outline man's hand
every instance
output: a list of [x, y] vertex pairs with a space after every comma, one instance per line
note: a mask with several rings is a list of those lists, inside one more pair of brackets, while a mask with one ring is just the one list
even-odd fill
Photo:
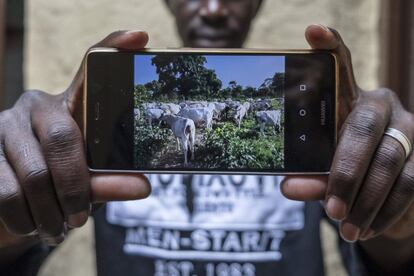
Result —
[[414, 154], [406, 160], [404, 148], [396, 139], [383, 134], [387, 128], [394, 128], [403, 132], [411, 142], [414, 137], [414, 116], [403, 109], [396, 95], [388, 89], [380, 89], [368, 92], [362, 90], [356, 85], [353, 73], [350, 53], [337, 32], [318, 25], [311, 25], [306, 31], [306, 37], [312, 48], [330, 50], [337, 54], [340, 67], [339, 116], [339, 138], [337, 148], [329, 177], [290, 177], [285, 180], [282, 186], [282, 193], [289, 198], [299, 200], [325, 200], [325, 209], [330, 218], [341, 221], [340, 232], [347, 241], [366, 240], [381, 235], [388, 238], [401, 239], [412, 237], [414, 233], [414, 208], [411, 207], [414, 199]]
[[350, 52], [336, 31], [319, 25], [312, 25], [306, 29], [306, 37], [312, 48], [330, 50], [337, 55], [340, 67], [339, 116], [339, 139], [329, 177], [287, 177], [281, 187], [282, 193], [288, 198], [298, 200], [324, 200], [326, 213], [333, 219], [340, 221], [340, 233], [345, 240], [352, 241], [362, 240], [361, 246], [380, 270], [391, 275], [400, 275], [411, 274], [412, 262], [414, 258], [414, 154], [409, 155], [408, 159], [401, 143], [394, 138], [384, 134], [389, 127], [403, 132], [412, 143], [414, 138], [414, 116], [403, 108], [394, 92], [387, 89], [380, 89], [368, 92], [358, 88], [354, 78]]
[[[62, 94], [55, 96], [39, 91], [30, 91], [23, 94], [13, 108], [0, 113], [0, 229], [0, 249], [39, 239], [53, 245], [63, 241], [67, 229], [81, 227], [87, 220], [93, 203], [115, 200], [129, 200], [145, 198], [150, 192], [150, 186], [145, 176], [134, 174], [90, 174], [87, 166], [82, 135], [84, 67], [83, 63], [69, 88]], [[136, 31], [130, 32], [120, 31], [111, 34], [93, 47], [110, 47], [134, 50], [144, 48], [149, 38], [145, 32]], [[1, 229], [1, 223], [8, 231]]]

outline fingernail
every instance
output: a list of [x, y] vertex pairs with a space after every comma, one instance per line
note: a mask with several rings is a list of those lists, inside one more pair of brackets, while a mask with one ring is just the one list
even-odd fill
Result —
[[345, 218], [347, 209], [346, 204], [340, 199], [335, 196], [331, 196], [328, 200], [326, 206], [326, 212], [328, 216], [332, 219], [337, 220], [341, 220]]
[[327, 32], [330, 32], [329, 28], [327, 26], [320, 24], [314, 24], [322, 28]]
[[41, 238], [43, 241], [45, 243], [50, 246], [56, 246], [63, 242], [65, 238], [65, 236], [63, 233], [60, 235], [52, 237], [48, 236], [44, 236]]
[[366, 233], [360, 237], [360, 240], [365, 241], [373, 237], [375, 233], [372, 229], [370, 229], [366, 231]]
[[142, 33], [147, 34], [147, 32], [140, 30], [128, 30], [130, 31], [126, 31], [125, 34], [131, 34]]
[[67, 222], [68, 226], [74, 228], [79, 227], [85, 224], [88, 218], [89, 214], [87, 211], [82, 211], [76, 214], [69, 215], [68, 218]]
[[341, 229], [340, 233], [343, 239], [348, 242], [354, 242], [358, 240], [359, 238], [360, 232], [360, 228], [354, 225], [355, 224], [347, 223], [348, 222], [341, 224]]

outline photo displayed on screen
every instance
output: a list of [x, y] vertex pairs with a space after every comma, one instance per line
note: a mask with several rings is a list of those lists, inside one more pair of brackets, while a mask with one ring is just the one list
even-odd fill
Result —
[[134, 166], [138, 169], [196, 169], [223, 171], [230, 169], [235, 170], [268, 170], [284, 168], [284, 100], [285, 56], [265, 55], [238, 55], [141, 54], [135, 55], [134, 68]]

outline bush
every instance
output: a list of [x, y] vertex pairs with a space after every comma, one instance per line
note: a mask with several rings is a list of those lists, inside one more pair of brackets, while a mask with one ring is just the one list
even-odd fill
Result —
[[169, 140], [171, 133], [168, 128], [161, 128], [157, 126], [154, 126], [151, 128], [145, 125], [137, 124], [135, 125], [134, 140], [134, 158], [135, 166], [140, 167], [149, 167], [156, 156], [153, 155], [153, 153], [159, 151]]
[[283, 135], [261, 137], [258, 129], [256, 128], [253, 120], [246, 120], [240, 129], [233, 124], [227, 122], [220, 126], [212, 130], [207, 131], [204, 143], [198, 147], [196, 157], [199, 162], [205, 162], [212, 168], [260, 168], [264, 169], [283, 168], [284, 164], [284, 150]]

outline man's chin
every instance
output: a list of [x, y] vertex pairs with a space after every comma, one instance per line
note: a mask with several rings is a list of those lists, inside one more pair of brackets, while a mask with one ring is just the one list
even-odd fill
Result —
[[191, 40], [188, 46], [196, 48], [237, 48], [242, 47], [239, 45], [234, 41], [230, 39], [216, 39], [202, 38], [199, 38]]

